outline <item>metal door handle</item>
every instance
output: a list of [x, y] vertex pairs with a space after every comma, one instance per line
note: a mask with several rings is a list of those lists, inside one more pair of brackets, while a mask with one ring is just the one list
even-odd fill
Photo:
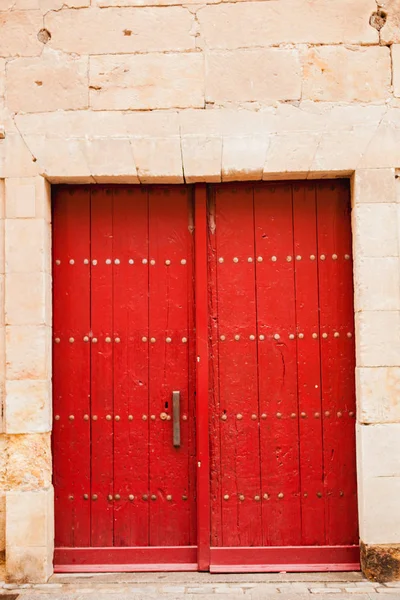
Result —
[[180, 439], [180, 391], [172, 391], [172, 401], [173, 423], [173, 447], [180, 447], [181, 442]]

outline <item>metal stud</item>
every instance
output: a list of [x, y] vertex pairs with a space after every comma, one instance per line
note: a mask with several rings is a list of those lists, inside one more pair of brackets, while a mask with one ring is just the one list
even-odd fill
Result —
[[93, 260], [92, 261], [92, 265], [96, 266], [97, 264], [97, 260], [95, 259]]
[[257, 420], [257, 415], [256, 414], [252, 414], [251, 417], [252, 420]]
[[245, 496], [241, 494], [239, 496], [239, 500], [242, 501], [244, 501], [245, 500]]
[[313, 339], [317, 339], [318, 338], [318, 334], [317, 333], [313, 333], [312, 336]]
[[73, 499], [74, 501], [74, 496], [72, 495], [70, 495], [69, 494], [68, 499], [72, 501]]
[[87, 265], [89, 264], [89, 260], [88, 259], [84, 259], [83, 262], [86, 266]]
[[186, 337], [183, 337], [182, 339], [182, 343], [184, 343], [184, 344], [188, 342], [186, 341], [188, 341]]
[[240, 339], [240, 335], [236, 334], [234, 337], [235, 341], [239, 341]]
[[314, 417], [317, 418], [321, 417], [320, 416], [320, 414], [321, 413], [318, 412], [314, 413]]
[[332, 258], [333, 260], [337, 260], [338, 257], [337, 254], [332, 254]]
[[274, 334], [274, 338], [275, 340], [279, 340], [280, 339], [280, 335], [278, 334]]
[[276, 417], [280, 419], [282, 417], [282, 413], [278, 412], [277, 414], [276, 412]]
[[284, 496], [284, 495], [282, 492], [278, 494], [278, 498], [282, 499]]
[[271, 259], [272, 262], [276, 262], [277, 261], [277, 257], [276, 256], [272, 256]]
[[74, 265], [75, 262], [74, 259], [70, 259], [69, 264]]
[[316, 257], [314, 257], [316, 256], [312, 254], [311, 256], [310, 254], [310, 260], [314, 261]]
[[322, 497], [322, 493], [321, 492], [317, 492], [317, 494], [316, 494], [318, 498], [321, 498]]
[[350, 260], [350, 255], [349, 254], [345, 254], [345, 260]]
[[88, 494], [84, 494], [83, 496], [84, 500], [88, 500], [89, 496]]
[[55, 263], [58, 267], [61, 263], [61, 261], [57, 259], [55, 262]]
[[348, 332], [347, 335], [348, 338], [352, 338], [352, 333], [350, 332]]
[[84, 336], [83, 339], [83, 340], [85, 343], [89, 342], [89, 337], [88, 336]]
[[225, 494], [227, 495], [223, 495], [225, 496], [223, 497], [225, 501], [228, 501], [229, 499], [229, 495]]
[[262, 413], [261, 415], [261, 419], [265, 420], [267, 417], [266, 413]]
[[106, 419], [107, 421], [111, 421], [112, 419], [111, 415], [106, 415]]
[[131, 266], [132, 265], [134, 264], [134, 260], [133, 259], [129, 259], [128, 262]]
[[121, 341], [119, 337], [116, 337], [115, 339], [115, 343], [120, 343], [120, 341]]
[[156, 420], [156, 416], [155, 415], [151, 415], [150, 418], [151, 420], [155, 421]]
[[98, 420], [98, 416], [97, 415], [93, 415], [92, 418], [93, 421], [97, 421]]
[[58, 343], [56, 344], [60, 343], [60, 338], [55, 338], [55, 343]]
[[350, 417], [354, 417], [355, 414], [354, 411], [350, 411], [349, 414]]
[[187, 421], [188, 418], [187, 415], [182, 415], [182, 421]]
[[151, 339], [150, 337], [150, 342], [153, 343], [157, 342], [156, 341], [156, 338], [152, 337]]
[[172, 501], [172, 495], [167, 495], [166, 498], [167, 501]]
[[115, 421], [120, 421], [120, 416], [118, 415], [115, 416]]
[[326, 258], [327, 257], [323, 254], [322, 255], [321, 253], [320, 258], [323, 262]]
[[148, 263], [148, 261], [145, 257], [143, 260], [142, 258], [142, 264], [144, 264], [144, 265]]
[[167, 415], [168, 417], [167, 413], [163, 412], [161, 413], [160, 414], [160, 419], [163, 420], [167, 420]]
[[256, 502], [260, 501], [260, 499], [261, 499], [259, 495], [256, 495], [255, 494], [254, 499]]
[[70, 421], [73, 421], [75, 417], [73, 416], [75, 415], [70, 415], [69, 418]]
[[172, 262], [168, 259], [166, 260], [165, 261], [165, 265], [169, 266], [171, 263]]
[[114, 264], [119, 265], [120, 264], [120, 260], [119, 259], [115, 259], [114, 262]]
[[84, 420], [87, 421], [89, 420], [89, 415], [87, 414], [86, 413], [83, 417]]
[[59, 415], [55, 415], [55, 419], [56, 421], [60, 420], [60, 416]]
[[253, 261], [253, 258], [252, 257], [248, 257], [247, 261], [250, 263], [254, 262]]
[[249, 337], [250, 340], [253, 341], [255, 340], [255, 335], [251, 334]]
[[151, 499], [152, 501], [156, 501], [157, 497], [157, 496], [153, 494], [152, 496], [151, 494]]
[[337, 417], [341, 418], [342, 416], [342, 412], [340, 411], [337, 412]]
[[111, 495], [112, 494], [108, 495], [108, 500], [111, 501], [113, 500], [113, 496]]
[[167, 415], [167, 421], [170, 421], [171, 420], [171, 416], [169, 415]]
[[239, 261], [240, 260], [236, 257], [234, 257], [233, 260], [234, 263], [238, 263]]
[[295, 339], [295, 335], [293, 334], [289, 334], [289, 339], [291, 340]]
[[329, 417], [330, 415], [330, 411], [325, 411], [325, 413], [324, 413], [326, 417]]
[[221, 341], [225, 341], [226, 337], [225, 335], [221, 335], [220, 338]]
[[128, 415], [128, 420], [131, 421], [133, 420], [133, 415]]
[[97, 341], [97, 338], [93, 337], [92, 339], [92, 343], [95, 343], [93, 344], [97, 343], [98, 339]]
[[74, 341], [75, 341], [73, 337], [70, 337], [69, 340], [70, 343], [74, 343]]
[[187, 501], [188, 497], [186, 495], [182, 495], [182, 499], [183, 501]]
[[166, 343], [171, 343], [172, 341], [173, 340], [169, 337], [166, 338]]
[[305, 412], [301, 412], [301, 418], [306, 418], [306, 413]]
[[268, 500], [269, 499], [269, 495], [266, 493], [263, 494], [263, 499], [266, 500]]
[[302, 495], [306, 498], [308, 497], [308, 493], [306, 492]]
[[300, 261], [302, 257], [300, 256], [302, 255], [297, 255], [296, 258], [297, 261]]
[[143, 336], [142, 338], [142, 342], [147, 342], [147, 337]]
[[110, 265], [112, 263], [111, 259], [106, 259], [105, 263], [108, 265]]
[[149, 500], [148, 499], [148, 495], [147, 494], [143, 494], [145, 495], [142, 495], [142, 499], [145, 501]]
[[263, 260], [264, 259], [260, 256], [257, 257], [257, 262], [262, 262]]
[[93, 494], [92, 496], [92, 500], [95, 501], [99, 498], [98, 497], [97, 494]]
[[296, 418], [296, 413], [291, 413], [291, 418]]
[[186, 259], [181, 259], [181, 264], [184, 265], [187, 263]]
[[335, 332], [334, 335], [335, 338], [339, 338], [340, 336], [339, 332]]
[[227, 420], [227, 416], [228, 415], [224, 414], [221, 416], [221, 420], [226, 421]]
[[237, 420], [242, 420], [243, 417], [242, 414], [237, 414]]
[[142, 420], [146, 421], [147, 419], [147, 415], [142, 415]]
[[150, 265], [154, 266], [156, 262], [154, 259], [151, 259], [150, 261]]
[[299, 333], [298, 336], [299, 339], [303, 339], [304, 338], [304, 334], [303, 333]]
[[328, 334], [327, 333], [323, 333], [322, 336], [324, 339], [328, 338]]
[[106, 337], [105, 340], [106, 343], [110, 343], [111, 342], [111, 338], [110, 337]]
[[286, 257], [287, 262], [291, 262], [292, 260], [292, 255], [291, 257], [290, 255]]
[[260, 341], [264, 341], [265, 337], [262, 333], [260, 336], [259, 334], [259, 339]]
[[219, 263], [223, 263], [224, 262], [224, 258], [222, 257], [221, 256], [218, 260]]
[[343, 497], [344, 496], [344, 492], [342, 491], [339, 492], [340, 497]]

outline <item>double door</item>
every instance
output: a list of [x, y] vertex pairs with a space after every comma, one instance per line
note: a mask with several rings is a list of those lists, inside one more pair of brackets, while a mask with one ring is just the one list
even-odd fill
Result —
[[358, 564], [354, 430], [355, 420], [353, 306], [349, 193], [346, 181], [205, 186], [59, 186], [53, 193], [53, 366], [54, 408], [53, 445], [56, 522], [55, 563], [57, 571], [120, 570], [190, 570], [237, 571], [354, 569]]

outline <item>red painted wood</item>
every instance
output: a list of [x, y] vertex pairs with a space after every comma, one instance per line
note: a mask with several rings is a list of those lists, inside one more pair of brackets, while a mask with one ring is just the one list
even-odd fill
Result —
[[197, 566], [197, 548], [193, 546], [172, 547], [164, 546], [160, 547], [154, 547], [84, 548], [55, 548], [56, 572], [73, 572], [73, 567], [78, 566], [77, 570], [90, 571], [90, 567], [94, 567], [93, 571], [99, 571], [101, 566], [105, 568], [103, 572], [115, 570], [112, 566], [124, 571], [151, 570], [163, 570], [167, 567], [179, 570], [195, 570]]
[[108, 498], [114, 493], [113, 482], [114, 473], [113, 464], [113, 432], [114, 428], [113, 385], [113, 353], [115, 342], [113, 319], [113, 268], [112, 264], [113, 250], [113, 202], [112, 189], [105, 187], [91, 189], [91, 366], [91, 516], [91, 546], [112, 546], [114, 541], [113, 536], [113, 501]]
[[89, 264], [83, 263], [90, 258], [90, 196], [87, 190], [71, 187], [56, 188], [53, 197], [53, 386], [54, 392], [52, 445], [54, 466], [53, 479], [55, 490], [55, 505], [56, 523], [55, 540], [57, 545], [88, 545], [90, 541], [90, 502], [83, 497], [90, 492], [90, 423], [84, 419], [90, 412], [90, 347], [83, 339], [90, 329], [90, 291]]
[[222, 538], [218, 545], [234, 546], [239, 545], [258, 545], [262, 543], [261, 492], [259, 442], [259, 408], [257, 370], [256, 313], [254, 262], [247, 259], [254, 257], [254, 218], [252, 208], [253, 191], [251, 185], [240, 187], [233, 186], [218, 186], [216, 192], [216, 239], [218, 314], [219, 394], [220, 446], [220, 462], [221, 496], [215, 500], [221, 503], [222, 521]]
[[195, 196], [195, 223], [196, 293], [195, 297], [196, 313], [196, 389], [197, 446], [197, 521], [198, 567], [200, 571], [208, 570], [210, 562], [210, 476], [208, 420], [209, 416], [208, 405], [209, 399], [208, 388], [209, 384], [208, 319], [208, 285], [207, 262], [207, 192], [205, 184], [196, 187]]
[[[187, 268], [191, 268], [193, 241], [188, 212], [189, 188], [160, 186], [149, 189], [149, 312], [150, 358], [149, 362], [150, 424], [150, 500], [150, 545], [187, 545], [190, 540], [191, 515], [195, 506], [195, 496], [189, 496], [189, 479], [190, 465], [194, 458], [194, 448], [189, 448], [189, 431], [194, 425], [189, 407], [193, 402], [193, 398], [189, 398], [188, 371], [188, 337], [193, 338], [193, 331], [188, 330], [189, 317]], [[172, 391], [180, 391], [180, 417], [181, 447], [173, 447], [172, 426]], [[164, 421], [160, 416], [164, 412], [168, 418]]]
[[299, 470], [299, 422], [297, 388], [295, 291], [293, 233], [292, 188], [290, 184], [256, 185], [254, 192], [255, 200], [255, 239], [258, 336], [259, 382], [261, 413], [261, 435], [262, 453], [261, 458], [263, 509], [263, 545], [301, 545], [300, 487]]
[[149, 544], [149, 503], [142, 500], [143, 494], [148, 494], [149, 460], [148, 448], [149, 438], [149, 420], [143, 420], [143, 415], [148, 416], [148, 378], [149, 374], [148, 343], [141, 340], [149, 338], [148, 325], [148, 261], [148, 241], [148, 188], [120, 186], [113, 188], [113, 290], [114, 336], [120, 338], [120, 342], [114, 345], [114, 472], [114, 496], [120, 496], [119, 500], [114, 500], [114, 546], [143, 546]]
[[318, 183], [317, 192], [318, 259], [321, 344], [322, 385], [323, 410], [324, 476], [324, 494], [326, 498], [326, 544], [348, 543], [354, 543], [358, 540], [356, 488], [355, 439], [355, 391], [354, 372], [355, 362], [351, 251], [350, 212], [349, 188], [345, 182], [337, 181]]
[[318, 271], [318, 262], [316, 204], [315, 183], [293, 184], [294, 247], [296, 320], [297, 324], [297, 358], [299, 431], [301, 499], [301, 542], [305, 545], [325, 544], [325, 504], [323, 474], [323, 455], [321, 391], [320, 339], [319, 330]]

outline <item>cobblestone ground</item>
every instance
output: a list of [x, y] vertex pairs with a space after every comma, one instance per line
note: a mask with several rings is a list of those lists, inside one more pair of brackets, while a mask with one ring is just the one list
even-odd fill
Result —
[[54, 575], [48, 584], [25, 585], [19, 586], [0, 582], [0, 600], [2, 595], [9, 596], [9, 600], [19, 595], [21, 600], [148, 600], [161, 597], [167, 600], [215, 600], [219, 596], [234, 600], [262, 600], [272, 598], [284, 600], [315, 600], [322, 599], [342, 600], [356, 597], [367, 600], [383, 600], [382, 593], [390, 599], [400, 599], [400, 582], [383, 584], [369, 582], [362, 578], [361, 573], [297, 574], [275, 574], [217, 575], [194, 573], [138, 574]]

